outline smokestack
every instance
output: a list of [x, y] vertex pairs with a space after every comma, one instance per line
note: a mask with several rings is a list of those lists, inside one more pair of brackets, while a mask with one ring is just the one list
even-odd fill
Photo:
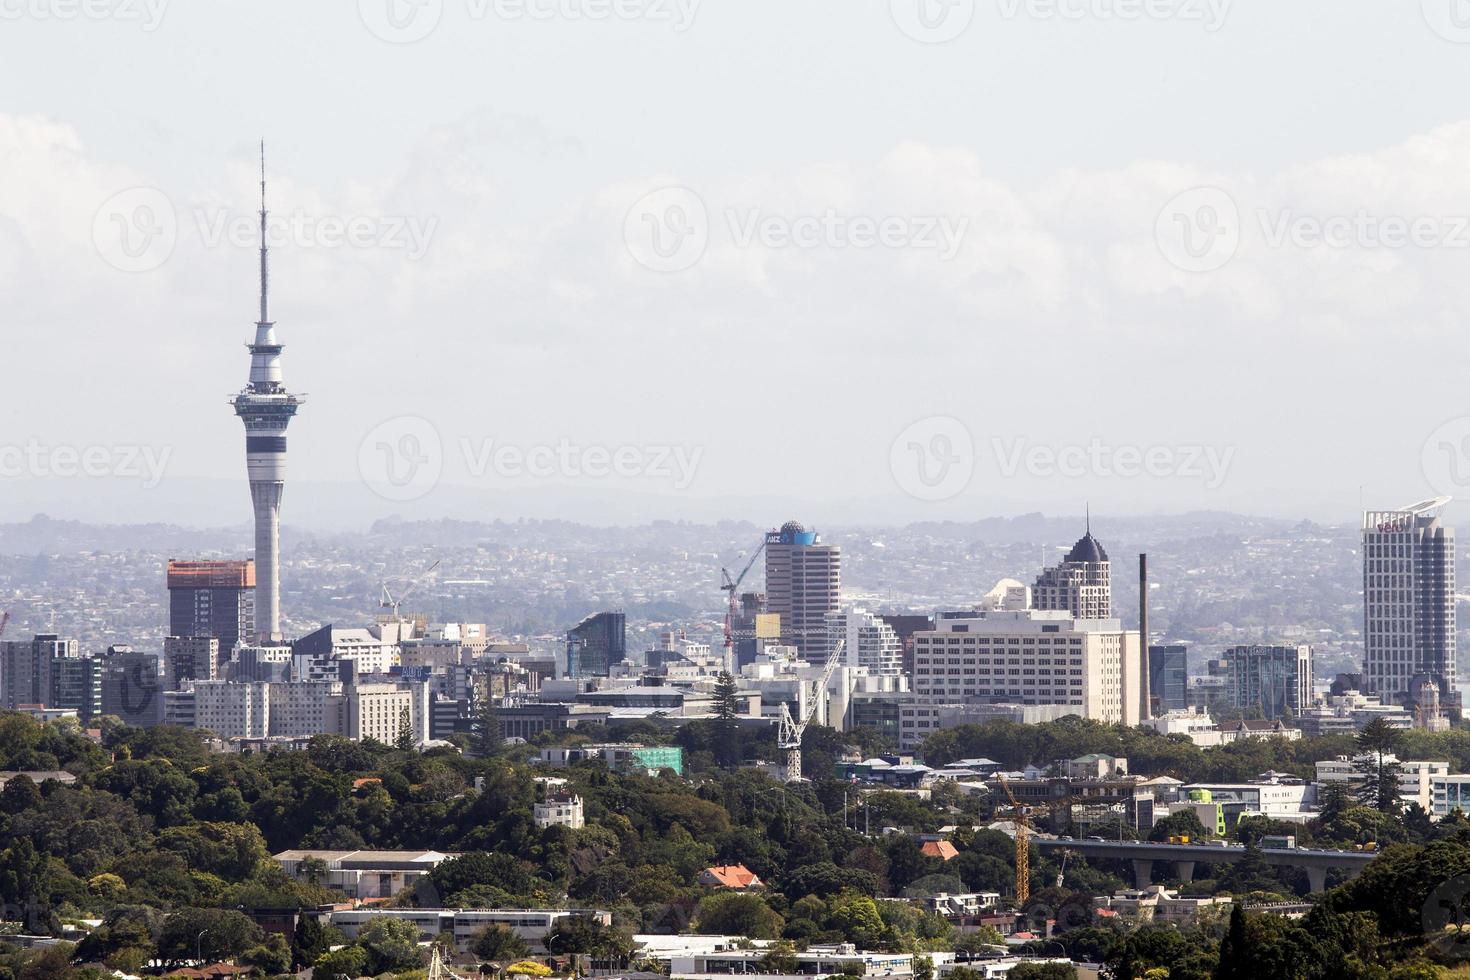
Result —
[[1139, 610], [1141, 657], [1140, 709], [1140, 722], [1151, 719], [1150, 664], [1149, 648], [1150, 643], [1148, 611], [1149, 607], [1147, 557], [1146, 553], [1140, 553], [1139, 558], [1139, 585], [1140, 591]]

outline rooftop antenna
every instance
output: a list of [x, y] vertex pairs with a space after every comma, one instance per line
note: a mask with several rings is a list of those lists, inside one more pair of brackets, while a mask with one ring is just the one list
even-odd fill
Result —
[[268, 256], [266, 190], [265, 147], [263, 138], [260, 143], [260, 183], [261, 193], [260, 224], [260, 324], [268, 323]]
[[1086, 533], [1090, 536], [1090, 500], [1085, 505], [1085, 515]]

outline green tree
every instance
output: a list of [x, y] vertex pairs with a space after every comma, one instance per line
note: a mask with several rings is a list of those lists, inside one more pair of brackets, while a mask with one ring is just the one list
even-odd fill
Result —
[[424, 965], [424, 958], [419, 946], [419, 931], [412, 923], [384, 916], [375, 918], [360, 930], [355, 942], [366, 953], [366, 972], [374, 975], [413, 969]]
[[263, 934], [253, 921], [238, 911], [206, 908], [185, 908], [172, 913], [165, 919], [157, 944], [159, 957], [168, 964], [177, 965], [202, 959], [209, 962], [232, 959], [261, 944]]
[[355, 945], [346, 945], [334, 951], [323, 953], [313, 964], [313, 976], [335, 978], [341, 976], [356, 978], [367, 973], [368, 955], [362, 947]]
[[312, 966], [322, 954], [329, 951], [331, 946], [340, 944], [345, 941], [338, 930], [325, 926], [315, 917], [302, 912], [298, 916], [291, 945], [292, 965], [296, 967]]
[[1357, 734], [1356, 745], [1362, 756], [1355, 765], [1363, 779], [1358, 798], [1362, 804], [1383, 813], [1396, 816], [1400, 813], [1402, 806], [1399, 790], [1400, 768], [1396, 761], [1391, 761], [1402, 742], [1403, 734], [1382, 718], [1375, 718]]
[[722, 892], [707, 896], [700, 901], [697, 914], [697, 927], [706, 934], [736, 935], [754, 939], [778, 939], [785, 928], [785, 920], [770, 907], [762, 896], [754, 893]]
[[716, 737], [713, 748], [717, 763], [726, 768], [738, 763], [740, 759], [738, 686], [733, 676], [728, 671], [722, 671], [717, 678], [713, 699], [715, 714], [714, 732]]
[[416, 747], [410, 708], [406, 705], [401, 708], [394, 744], [397, 750], [404, 752], [413, 752]]
[[489, 758], [497, 755], [504, 749], [504, 742], [499, 715], [495, 699], [487, 690], [479, 699], [473, 729], [474, 740], [476, 749], [480, 755]]
[[530, 947], [515, 931], [504, 925], [492, 922], [476, 932], [471, 938], [469, 945], [469, 951], [484, 961], [507, 964], [530, 955]]

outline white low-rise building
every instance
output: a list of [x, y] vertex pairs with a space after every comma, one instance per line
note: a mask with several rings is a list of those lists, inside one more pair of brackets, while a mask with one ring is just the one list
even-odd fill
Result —
[[585, 827], [584, 806], [582, 799], [575, 794], [560, 792], [549, 795], [545, 801], [534, 803], [534, 822], [538, 829], [543, 829], [553, 826], [563, 826], [572, 829], [581, 829]]
[[340, 891], [351, 899], [389, 898], [416, 884], [439, 864], [460, 855], [429, 850], [421, 851], [323, 850], [299, 849], [274, 854], [274, 859], [288, 875], [299, 881], [313, 879], [313, 862], [320, 862], [318, 884]]
[[375, 908], [334, 911], [330, 915], [330, 922], [350, 940], [355, 939], [361, 929], [377, 919], [386, 918], [412, 923], [418, 929], [423, 940], [431, 940], [444, 933], [451, 933], [459, 950], [466, 951], [475, 934], [491, 924], [508, 928], [527, 943], [536, 953], [546, 953], [545, 938], [560, 922], [575, 919], [585, 919], [611, 926], [611, 915], [604, 911], [572, 909], [521, 910], [395, 909]]

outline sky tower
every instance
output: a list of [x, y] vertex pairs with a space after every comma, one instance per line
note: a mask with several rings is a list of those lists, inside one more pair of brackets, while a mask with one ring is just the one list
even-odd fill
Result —
[[235, 411], [245, 425], [247, 466], [255, 519], [255, 551], [257, 578], [255, 619], [257, 643], [264, 645], [280, 641], [280, 512], [285, 482], [286, 430], [304, 399], [288, 392], [284, 386], [280, 361], [283, 346], [278, 342], [268, 312], [268, 250], [264, 142], [261, 147], [260, 272], [260, 307], [254, 342], [249, 345], [251, 364], [248, 385], [231, 399]]

